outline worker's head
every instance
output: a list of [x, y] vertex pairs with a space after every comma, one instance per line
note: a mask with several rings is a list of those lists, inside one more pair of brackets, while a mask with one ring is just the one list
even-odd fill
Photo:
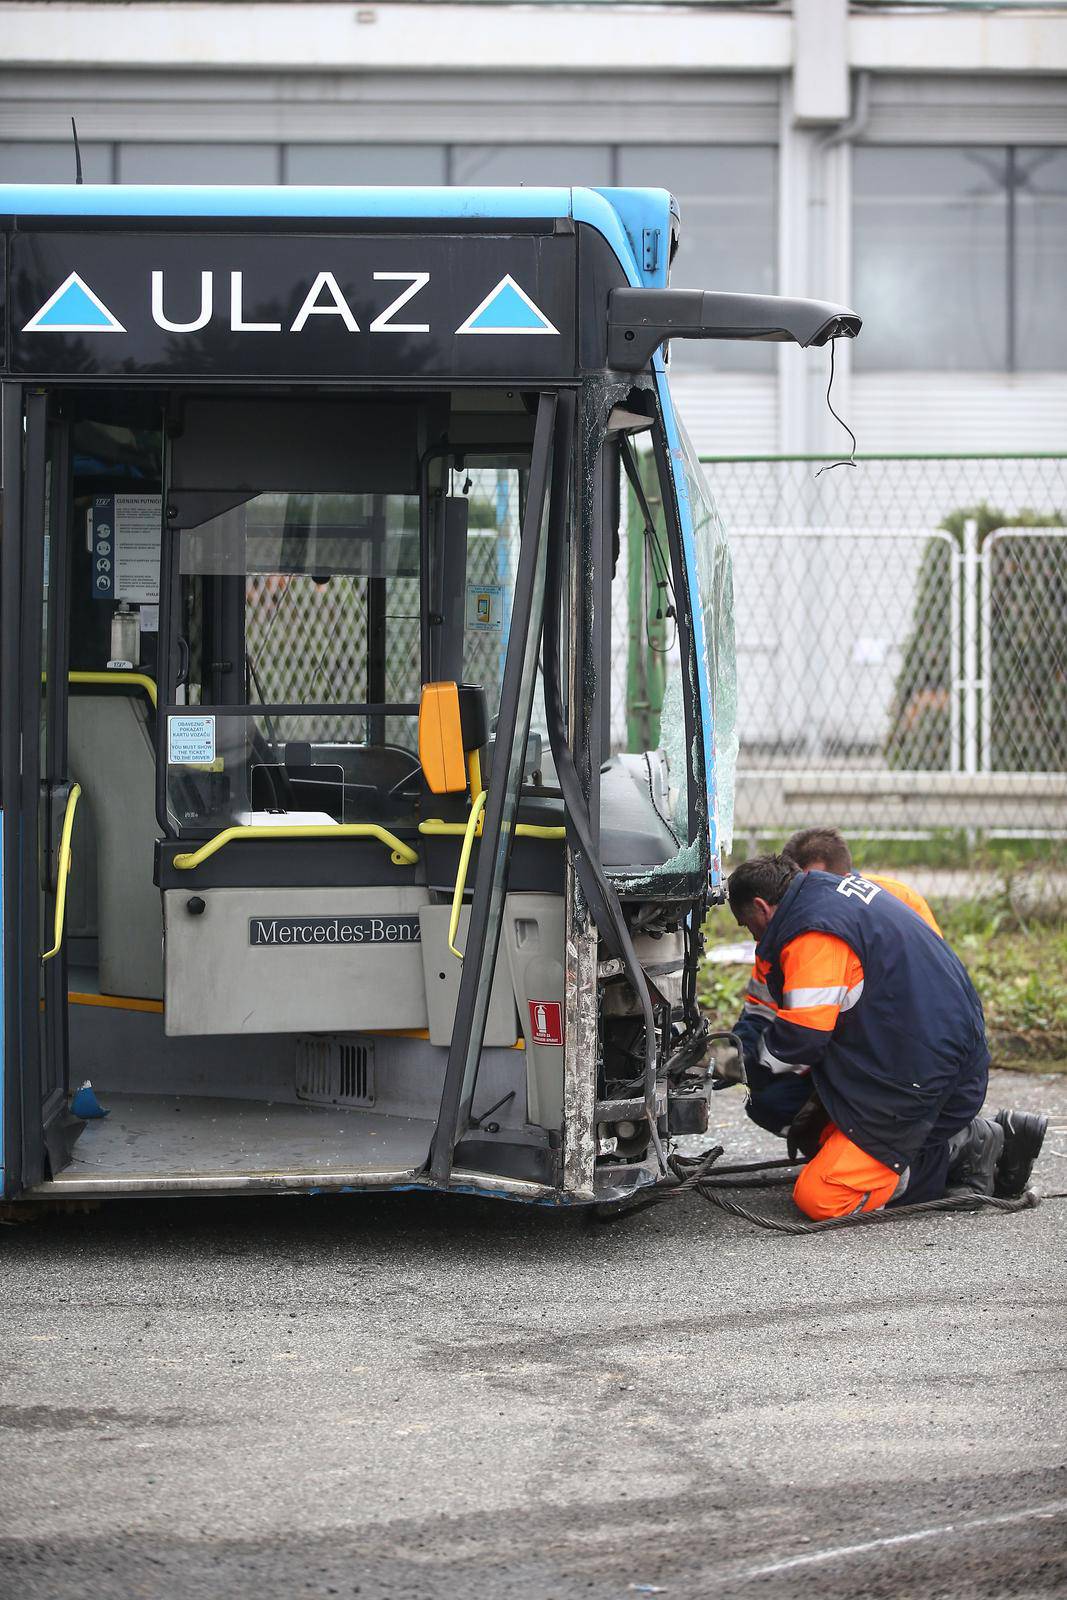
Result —
[[730, 907], [739, 925], [746, 927], [757, 941], [763, 937], [778, 906], [793, 880], [801, 870], [795, 861], [783, 855], [762, 855], [744, 862], [729, 876], [728, 893]]
[[793, 834], [783, 847], [783, 855], [791, 859], [803, 870], [823, 870], [839, 876], [851, 874], [853, 867], [852, 856], [846, 840], [838, 829], [831, 827], [802, 829]]

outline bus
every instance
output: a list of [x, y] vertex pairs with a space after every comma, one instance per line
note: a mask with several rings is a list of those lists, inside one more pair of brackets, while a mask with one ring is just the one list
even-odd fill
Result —
[[[815, 346], [859, 331], [853, 312], [820, 302], [670, 288], [680, 220], [670, 194], [656, 190], [0, 186], [2, 455], [0, 578], [3, 1194], [8, 1203], [195, 1194], [432, 1189], [559, 1205], [621, 1203], [665, 1178], [670, 1139], [707, 1128], [706, 1034], [695, 995], [703, 918], [722, 890], [721, 846], [735, 751], [729, 547], [670, 394], [668, 346], [679, 338], [777, 339]], [[620, 648], [621, 514], [628, 495], [659, 604], [667, 689], [646, 750], [620, 743], [610, 664]]]

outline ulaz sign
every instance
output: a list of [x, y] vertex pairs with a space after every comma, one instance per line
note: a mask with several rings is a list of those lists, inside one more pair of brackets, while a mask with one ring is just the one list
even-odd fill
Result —
[[[76, 270], [72, 271], [23, 327], [22, 333], [126, 333], [126, 328]], [[508, 272], [454, 331], [458, 334], [511, 335], [558, 335], [558, 330]], [[287, 332], [301, 333], [312, 317], [335, 317], [350, 335], [362, 330], [333, 272], [324, 269], [314, 277]], [[171, 334], [193, 334], [208, 326], [216, 312], [215, 272], [206, 269], [199, 274], [199, 305], [193, 318], [181, 321], [167, 315], [165, 270], [151, 270], [150, 309], [153, 324]], [[397, 321], [400, 312], [426, 288], [432, 275], [426, 271], [373, 271], [373, 282], [403, 283], [402, 291], [369, 321], [368, 333], [429, 334], [430, 321]], [[232, 269], [228, 275], [229, 330], [234, 333], [282, 333], [283, 322], [249, 320], [245, 310], [244, 271]]]
[[565, 378], [575, 375], [575, 238], [558, 233], [374, 233], [181, 231], [167, 230], [14, 233], [8, 253], [10, 362], [13, 372], [41, 375], [189, 378], [269, 377], [314, 379], [465, 378], [520, 379]]

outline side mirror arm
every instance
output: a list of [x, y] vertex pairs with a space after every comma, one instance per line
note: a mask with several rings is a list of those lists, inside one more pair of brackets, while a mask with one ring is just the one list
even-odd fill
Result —
[[619, 288], [610, 293], [608, 315], [608, 366], [619, 371], [642, 371], [663, 341], [680, 338], [793, 342], [804, 347], [823, 345], [833, 338], [857, 336], [863, 320], [846, 307], [815, 300], [694, 290]]

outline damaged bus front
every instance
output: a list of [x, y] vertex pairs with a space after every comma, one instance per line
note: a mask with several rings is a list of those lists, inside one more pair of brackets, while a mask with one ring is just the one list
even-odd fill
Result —
[[[670, 396], [663, 342], [683, 337], [829, 339], [859, 327], [842, 307], [668, 289], [678, 218], [665, 192], [572, 190], [144, 189], [0, 188], [4, 295], [2, 608], [3, 1192], [8, 1199], [426, 1186], [553, 1203], [619, 1201], [663, 1177], [668, 1139], [707, 1124], [696, 979], [704, 909], [721, 892], [720, 831], [728, 826], [734, 752], [731, 594], [727, 545]], [[667, 696], [647, 749], [627, 744], [610, 671], [626, 630], [620, 511], [626, 483], [668, 634]]]

